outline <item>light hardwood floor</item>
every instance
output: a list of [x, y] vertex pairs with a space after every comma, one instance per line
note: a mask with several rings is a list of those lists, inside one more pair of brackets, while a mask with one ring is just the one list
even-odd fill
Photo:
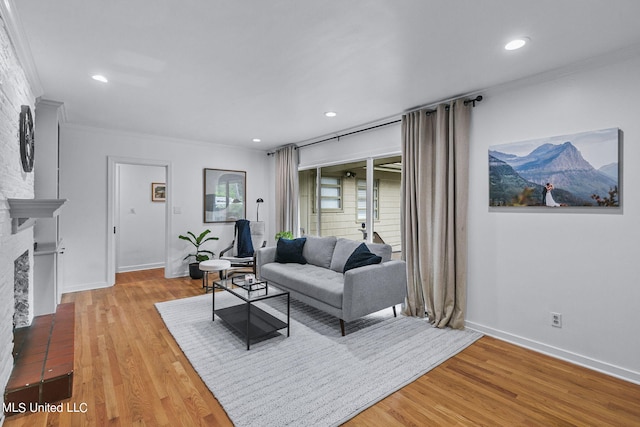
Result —
[[[63, 302], [76, 302], [76, 342], [73, 398], [63, 402], [63, 407], [87, 412], [31, 413], [9, 417], [4, 422], [5, 427], [28, 426], [128, 426], [135, 425], [158, 426], [232, 426], [224, 411], [193, 369], [165, 327], [154, 306], [156, 302], [202, 294], [201, 281], [184, 278], [166, 280], [161, 269], [118, 275], [116, 287], [64, 295]], [[401, 390], [393, 394], [349, 421], [347, 426], [571, 426], [640, 426], [640, 386], [623, 381], [484, 336], [479, 341]]]

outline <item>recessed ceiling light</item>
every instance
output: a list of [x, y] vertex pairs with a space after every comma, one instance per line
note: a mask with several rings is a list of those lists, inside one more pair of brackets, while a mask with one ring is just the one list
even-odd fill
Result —
[[506, 44], [505, 47], [506, 50], [516, 50], [521, 48], [526, 45], [529, 40], [530, 39], [526, 37], [522, 37], [522, 38], [515, 39]]
[[97, 81], [104, 83], [108, 83], [108, 79], [105, 76], [101, 75], [97, 74], [99, 75], [93, 75], [92, 78]]
[[337, 113], [332, 111], [329, 111], [324, 113], [326, 117], [333, 117], [337, 116]]
[[253, 142], [261, 142], [261, 139], [257, 138], [252, 139]]

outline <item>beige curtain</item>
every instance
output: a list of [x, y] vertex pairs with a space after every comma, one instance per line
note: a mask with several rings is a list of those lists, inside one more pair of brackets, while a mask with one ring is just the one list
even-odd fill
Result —
[[468, 183], [468, 168], [470, 105], [466, 107], [461, 99], [447, 105], [439, 105], [435, 112], [417, 111], [403, 115], [402, 122], [403, 172], [402, 177], [402, 241], [408, 276], [408, 293], [405, 314], [424, 317], [425, 311], [431, 323], [438, 327], [463, 328], [466, 297]]
[[291, 231], [296, 237], [299, 233], [298, 202], [298, 153], [297, 149], [293, 144], [279, 149], [275, 152], [276, 162], [276, 232], [285, 231]]

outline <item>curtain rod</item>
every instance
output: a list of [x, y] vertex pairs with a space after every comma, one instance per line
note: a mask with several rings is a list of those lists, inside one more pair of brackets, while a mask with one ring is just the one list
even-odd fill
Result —
[[[297, 149], [321, 143], [329, 141], [336, 139], [338, 140], [342, 137], [348, 136], [371, 130], [382, 127], [401, 122], [401, 119], [395, 120], [372, 126], [343, 134], [330, 137], [317, 141], [301, 145], [295, 145], [293, 149]], [[464, 105], [472, 104], [472, 108], [476, 106], [476, 102], [480, 102], [484, 99], [480, 94], [474, 98], [463, 101]], [[420, 107], [405, 112], [404, 114], [420, 110], [426, 108], [432, 107], [447, 101], [446, 100], [438, 103]], [[275, 151], [271, 151], [266, 154], [269, 156], [275, 154]], [[449, 110], [448, 105], [445, 110]], [[454, 99], [448, 100], [450, 101]]]
[[[325, 142], [336, 139], [340, 140], [341, 137], [348, 136], [359, 133], [382, 127], [397, 123], [402, 121], [400, 119], [392, 121], [388, 122], [377, 125], [343, 134], [330, 137], [317, 141], [301, 145], [294, 146], [294, 149], [298, 150], [297, 149], [317, 144]], [[266, 152], [268, 156], [274, 155], [276, 151]]]
[[331, 137], [298, 146], [296, 146], [296, 149], [313, 145], [328, 141], [335, 139], [339, 140], [342, 137], [348, 136], [371, 130], [382, 127], [401, 122], [401, 119], [392, 121], [373, 126], [362, 129]]

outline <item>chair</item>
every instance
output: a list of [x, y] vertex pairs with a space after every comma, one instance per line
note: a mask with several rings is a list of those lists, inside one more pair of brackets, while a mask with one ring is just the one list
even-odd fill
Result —
[[[221, 251], [219, 255], [219, 260], [228, 260], [231, 264], [231, 268], [227, 270], [227, 277], [231, 277], [233, 274], [248, 273], [255, 272], [255, 251], [260, 248], [266, 246], [265, 233], [265, 226], [264, 222], [254, 221], [250, 222], [245, 220], [237, 220], [234, 233], [234, 239], [229, 246]], [[238, 257], [238, 242], [239, 241], [238, 230], [242, 231], [241, 222], [249, 222], [250, 238], [253, 248], [253, 252], [250, 256]]]

